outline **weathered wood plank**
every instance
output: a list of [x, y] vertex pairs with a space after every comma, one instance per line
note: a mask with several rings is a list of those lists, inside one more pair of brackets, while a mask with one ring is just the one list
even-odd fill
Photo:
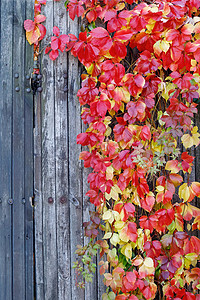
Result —
[[41, 176], [42, 172], [41, 155], [42, 150], [41, 145], [42, 134], [41, 133], [42, 126], [41, 119], [41, 98], [39, 94], [34, 100], [35, 102], [35, 114], [34, 143], [34, 183], [35, 205], [34, 209], [35, 243], [34, 247], [35, 249], [35, 269], [36, 299], [45, 299], [44, 296], [44, 263], [43, 242], [43, 214], [42, 191], [42, 187]]
[[[25, 80], [24, 84], [25, 90], [24, 99], [25, 111], [25, 142], [24, 146], [25, 156], [25, 167], [24, 171], [25, 191], [25, 196], [24, 200], [25, 208], [25, 279], [26, 299], [34, 299], [34, 259], [33, 255], [34, 251], [33, 222], [33, 208], [29, 200], [34, 194], [33, 189], [33, 96], [30, 92], [30, 80], [29, 78], [31, 75], [33, 67], [33, 54], [32, 49], [26, 40], [25, 49]], [[26, 0], [26, 14], [25, 19], [33, 19], [34, 6], [32, 1]]]
[[[82, 225], [83, 221], [82, 210], [82, 170], [81, 161], [78, 160], [81, 147], [76, 144], [76, 137], [81, 131], [80, 105], [76, 96], [78, 90], [80, 86], [80, 71], [77, 59], [76, 59], [69, 54], [68, 79], [68, 100], [69, 130], [69, 173], [69, 195], [68, 195], [70, 202], [70, 232], [71, 254], [71, 269], [76, 258], [75, 252], [77, 243], [83, 245], [83, 232]], [[76, 276], [75, 271], [73, 268], [71, 271], [72, 295], [72, 300], [84, 299], [84, 290], [76, 288]], [[72, 33], [78, 36], [78, 21], [73, 22], [71, 19], [68, 19], [68, 33]]]
[[[42, 96], [42, 182], [43, 204], [43, 230], [44, 264], [44, 283], [45, 299], [58, 299], [57, 259], [57, 246], [56, 225], [57, 221], [56, 216], [56, 207], [55, 174], [55, 100], [54, 102], [55, 83], [53, 63], [46, 54], [42, 59], [42, 67], [41, 67], [43, 76], [44, 92]], [[47, 32], [51, 34], [53, 29], [53, 15], [54, 1], [50, 0], [47, 0], [47, 4], [44, 8], [44, 15], [46, 15], [48, 21], [46, 24]], [[49, 197], [53, 199], [53, 202], [48, 201]]]
[[18, 74], [18, 79], [16, 75], [15, 75], [13, 83], [13, 147], [13, 172], [12, 177], [13, 201], [13, 299], [25, 299], [25, 250], [24, 248], [25, 240], [24, 216], [25, 217], [24, 205], [21, 200], [25, 197], [24, 190], [24, 167], [25, 169], [24, 160], [24, 73], [25, 39], [24, 35], [23, 24], [25, 17], [25, 1], [15, 0], [14, 3], [13, 43], [13, 47], [15, 54], [13, 61], [13, 70], [14, 74]]
[[[56, 172], [56, 202], [57, 224], [57, 240], [58, 262], [58, 300], [66, 299], [71, 300], [71, 288], [70, 265], [70, 223], [69, 214], [70, 216], [68, 193], [69, 188], [68, 177], [68, 163], [69, 159], [68, 154], [68, 116], [67, 93], [67, 53], [63, 53], [55, 63], [55, 140]], [[54, 25], [59, 27], [61, 34], [66, 34], [67, 22], [67, 15], [64, 9], [63, 2], [58, 2], [54, 4]]]
[[0, 47], [1, 58], [0, 63], [0, 91], [1, 95], [0, 108], [0, 197], [1, 201], [0, 206], [0, 270], [1, 268], [0, 277], [0, 299], [4, 299], [11, 300], [12, 298], [12, 229], [11, 225], [12, 215], [12, 206], [8, 204], [8, 200], [12, 197], [11, 186], [12, 158], [12, 81], [13, 77], [12, 68], [13, 48], [12, 50], [13, 38], [12, 30], [13, 18], [13, 1], [2, 0], [0, 4], [1, 8], [1, 17], [0, 36], [1, 40]]

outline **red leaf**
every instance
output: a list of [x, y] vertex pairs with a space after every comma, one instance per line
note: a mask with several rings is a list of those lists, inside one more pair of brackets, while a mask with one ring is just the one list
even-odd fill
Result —
[[140, 134], [140, 136], [143, 141], [150, 140], [151, 138], [151, 134], [149, 126], [145, 125], [142, 127], [142, 130]]
[[81, 133], [77, 135], [77, 144], [80, 144], [84, 146], [87, 145], [88, 139], [88, 134], [86, 133]]
[[133, 36], [133, 32], [132, 31], [128, 29], [129, 30], [120, 30], [115, 33], [113, 39], [117, 41], [126, 41], [131, 40], [129, 39]]
[[86, 196], [91, 197], [93, 198], [97, 196], [97, 192], [94, 190], [89, 190], [86, 194]]
[[52, 37], [51, 40], [51, 46], [52, 50], [57, 50], [59, 46], [59, 42], [58, 38], [54, 37]]
[[129, 238], [132, 242], [136, 242], [138, 236], [137, 232], [137, 228], [136, 223], [132, 222], [128, 222], [127, 234]]
[[46, 27], [42, 24], [38, 24], [38, 27], [40, 31], [40, 35], [41, 34], [39, 38], [39, 41], [43, 39], [46, 34]]
[[143, 199], [141, 201], [141, 207], [147, 211], [150, 212], [152, 209], [155, 203], [155, 199], [154, 196], [148, 195]]
[[53, 29], [53, 33], [58, 37], [60, 35], [60, 31], [58, 27], [54, 26]]
[[98, 101], [97, 106], [97, 112], [98, 112], [101, 117], [102, 115], [102, 117], [106, 115], [107, 110], [107, 106], [105, 102], [103, 101]]
[[200, 183], [198, 182], [192, 182], [192, 183], [191, 187], [193, 192], [195, 195], [195, 196], [199, 197], [200, 195]]
[[123, 221], [125, 221], [130, 217], [134, 217], [135, 207], [132, 203], [126, 203], [124, 206], [124, 211], [125, 217], [124, 215]]
[[65, 34], [61, 35], [60, 35], [59, 39], [64, 43], [67, 44], [69, 41], [69, 36]]
[[92, 31], [90, 33], [91, 36], [99, 39], [106, 37], [110, 36], [109, 35], [109, 34], [106, 29], [105, 29], [101, 27], [99, 27], [92, 29]]
[[46, 16], [40, 14], [36, 16], [35, 17], [35, 22], [38, 23], [44, 22], [46, 20]]
[[51, 47], [46, 47], [45, 52], [45, 54], [49, 53], [49, 52], [51, 49]]
[[137, 74], [134, 78], [134, 80], [136, 84], [139, 88], [143, 88], [145, 84], [145, 80], [143, 76], [139, 74]]
[[49, 56], [51, 60], [55, 60], [59, 55], [59, 54], [58, 50], [54, 50], [56, 51], [52, 50], [49, 54]]
[[169, 174], [169, 178], [172, 183], [176, 186], [180, 185], [180, 184], [183, 180], [182, 176], [178, 174], [174, 173], [170, 173], [172, 174]]
[[35, 27], [35, 23], [31, 20], [27, 19], [29, 20], [25, 20], [24, 23], [24, 29], [28, 32], [33, 31]]

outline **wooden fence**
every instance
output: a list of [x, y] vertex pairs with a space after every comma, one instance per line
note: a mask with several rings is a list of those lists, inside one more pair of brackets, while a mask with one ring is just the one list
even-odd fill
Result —
[[[76, 245], [86, 243], [86, 239], [83, 234], [82, 223], [88, 220], [91, 207], [85, 195], [88, 188], [87, 183], [87, 172], [78, 158], [81, 148], [76, 142], [76, 135], [84, 129], [80, 116], [80, 107], [76, 95], [80, 85], [80, 70], [77, 59], [65, 53], [61, 55], [56, 62], [52, 62], [47, 55], [42, 55], [41, 62], [41, 72], [43, 76], [43, 92], [37, 94], [34, 98], [30, 91], [29, 80], [33, 67], [32, 49], [25, 40], [25, 34], [23, 28], [23, 21], [27, 18], [32, 19], [34, 0], [1, 0], [1, 71], [0, 84], [1, 88], [0, 113], [0, 278], [0, 300], [99, 300], [105, 288], [98, 273], [94, 277], [93, 283], [87, 284], [85, 290], [81, 290], [76, 287], [76, 277], [72, 266], [76, 258], [75, 253]], [[59, 2], [48, 0], [45, 8], [47, 35], [51, 35], [53, 26], [58, 26], [62, 33], [72, 33], [77, 35], [79, 31], [78, 21], [73, 22], [68, 17], [63, 8], [63, 1]], [[200, 152], [198, 148], [194, 152], [195, 158], [195, 167], [192, 173], [192, 180], [200, 181]], [[33, 123], [33, 101], [35, 105], [35, 120]], [[199, 117], [194, 121], [200, 126]], [[31, 198], [35, 193], [34, 206]]]

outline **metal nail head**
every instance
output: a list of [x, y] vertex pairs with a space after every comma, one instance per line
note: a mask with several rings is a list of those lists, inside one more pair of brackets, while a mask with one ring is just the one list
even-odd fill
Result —
[[49, 197], [48, 199], [48, 203], [50, 204], [54, 204], [52, 203], [54, 202], [52, 197]]
[[65, 204], [67, 202], [67, 198], [64, 196], [63, 195], [60, 199], [60, 203], [63, 204]]

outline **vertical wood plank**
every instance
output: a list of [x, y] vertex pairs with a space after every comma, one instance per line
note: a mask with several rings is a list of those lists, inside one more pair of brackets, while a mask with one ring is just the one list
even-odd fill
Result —
[[[25, 131], [25, 145], [24, 143], [25, 159], [24, 179], [25, 189], [24, 200], [23, 202], [25, 206], [25, 283], [26, 295], [25, 300], [34, 299], [34, 261], [33, 255], [34, 251], [33, 220], [33, 208], [29, 200], [34, 195], [33, 188], [33, 97], [32, 93], [29, 93], [30, 85], [30, 80], [29, 78], [31, 75], [33, 67], [33, 53], [32, 49], [26, 40], [25, 49], [25, 62], [24, 85], [25, 89], [24, 94], [24, 101]], [[34, 1], [26, 0], [25, 15], [25, 19], [33, 19], [34, 9]]]
[[13, 1], [2, 0], [0, 3], [0, 13], [1, 17], [0, 22], [1, 23], [0, 30], [0, 40], [1, 38], [0, 49], [1, 56], [0, 65], [0, 91], [1, 95], [0, 108], [0, 202], [0, 270], [1, 268], [0, 277], [0, 299], [3, 299], [12, 300], [12, 226], [11, 228], [12, 221], [12, 206], [8, 204], [8, 199], [12, 197], [11, 187], [12, 181], [12, 139], [12, 81], [13, 77], [12, 68], [12, 61], [13, 55], [12, 51], [13, 39], [12, 27], [13, 21]]
[[25, 299], [25, 247], [24, 249], [25, 241], [25, 231], [24, 222], [25, 212], [22, 200], [25, 196], [24, 191], [24, 171], [25, 167], [24, 162], [24, 73], [25, 41], [23, 25], [25, 17], [25, 0], [15, 0], [13, 5], [14, 11], [13, 34], [13, 50], [14, 54], [13, 61], [13, 71], [15, 75], [13, 85], [13, 146], [12, 150], [13, 160], [13, 175], [12, 173], [13, 180], [12, 184], [13, 194], [13, 263], [13, 300], [21, 299]]
[[[76, 257], [75, 253], [77, 244], [83, 245], [83, 232], [82, 225], [83, 221], [82, 210], [82, 170], [81, 161], [79, 161], [79, 154], [81, 150], [80, 146], [76, 144], [76, 137], [81, 131], [80, 105], [76, 96], [78, 90], [80, 86], [80, 75], [78, 61], [73, 57], [69, 53], [68, 80], [68, 103], [69, 125], [69, 188], [70, 212], [70, 233], [71, 255], [71, 269], [75, 260], [76, 262]], [[84, 290], [76, 288], [76, 276], [75, 271], [73, 268], [71, 271], [72, 295], [72, 299], [75, 300], [81, 299], [85, 300], [84, 294]], [[73, 34], [78, 35], [78, 28], [79, 28], [77, 19], [74, 21], [68, 18], [68, 32]], [[75, 199], [79, 200], [79, 204], [77, 206]]]
[[44, 299], [44, 269], [43, 236], [43, 214], [42, 191], [42, 181], [41, 183], [42, 167], [41, 161], [42, 153], [41, 155], [42, 149], [42, 144], [41, 142], [42, 138], [41, 107], [41, 98], [38, 94], [34, 99], [35, 105], [35, 114], [34, 143], [34, 189], [35, 199], [34, 216], [35, 246], [34, 244], [35, 256], [35, 277], [36, 283], [35, 281], [36, 287], [35, 285], [36, 293], [36, 299]]
[[[70, 256], [70, 217], [68, 193], [69, 188], [68, 177], [68, 163], [69, 159], [68, 154], [68, 115], [67, 92], [67, 53], [60, 53], [59, 59], [55, 63], [55, 146], [56, 168], [56, 191], [57, 235], [58, 266], [58, 300], [66, 299], [71, 300], [71, 286], [70, 265], [71, 261]], [[66, 34], [67, 24], [67, 14], [64, 10], [64, 6], [63, 2], [58, 2], [54, 4], [54, 26], [57, 26], [60, 30], [62, 34]]]
[[[56, 215], [55, 182], [55, 116], [54, 87], [55, 81], [53, 63], [46, 54], [42, 59], [42, 63], [41, 68], [43, 76], [44, 92], [42, 96], [42, 182], [43, 204], [43, 230], [44, 264], [44, 281], [45, 299], [58, 299], [57, 267], [57, 238], [56, 227], [57, 219]], [[48, 22], [46, 24], [47, 32], [52, 33], [54, 19], [53, 18], [54, 0], [47, 0], [46, 6], [44, 8], [44, 14], [47, 18]], [[53, 198], [53, 202], [49, 203], [48, 198]]]

